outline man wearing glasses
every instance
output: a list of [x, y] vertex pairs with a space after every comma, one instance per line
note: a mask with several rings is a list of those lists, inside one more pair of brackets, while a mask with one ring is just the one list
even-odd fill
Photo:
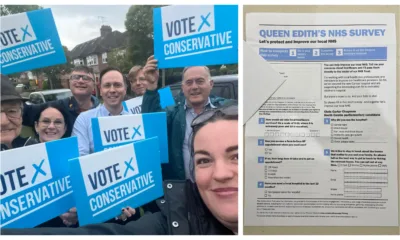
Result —
[[18, 94], [13, 85], [9, 80], [7, 76], [1, 74], [1, 139], [1, 151], [30, 145], [37, 143], [33, 138], [23, 138], [19, 136], [21, 132], [22, 126], [22, 113], [23, 105], [21, 96]]
[[[166, 108], [167, 116], [168, 139], [169, 151], [169, 164], [163, 164], [162, 174], [164, 179], [175, 179], [180, 180], [189, 179], [193, 180], [190, 173], [190, 164], [191, 159], [190, 146], [190, 137], [192, 133], [191, 123], [196, 116], [207, 110], [223, 106], [227, 104], [231, 104], [236, 101], [214, 96], [210, 96], [213, 85], [209, 68], [205, 66], [194, 66], [184, 68], [182, 75], [182, 91], [185, 97], [178, 100], [175, 106]], [[142, 113], [162, 111], [160, 104], [160, 98], [157, 89], [159, 74], [157, 67], [157, 60], [152, 56], [148, 58], [144, 69], [144, 73], [148, 82], [147, 89], [143, 97], [142, 109]]]
[[[67, 124], [66, 136], [70, 136], [72, 132], [72, 128], [78, 115], [82, 112], [95, 108], [99, 105], [99, 100], [95, 97], [91, 95], [93, 91], [95, 86], [93, 73], [91, 69], [85, 66], [76, 66], [72, 71], [69, 78], [70, 84], [70, 88], [73, 95], [72, 97], [54, 101], [51, 103], [59, 105], [61, 109], [62, 107], [67, 112], [69, 121]], [[43, 106], [50, 103], [46, 103], [38, 105], [25, 105], [23, 113], [23, 125], [31, 127], [34, 127], [35, 117], [40, 111]]]

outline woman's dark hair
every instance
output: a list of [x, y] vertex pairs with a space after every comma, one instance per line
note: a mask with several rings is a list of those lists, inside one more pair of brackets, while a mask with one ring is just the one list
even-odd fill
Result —
[[[39, 112], [35, 115], [35, 123], [36, 125], [39, 121], [42, 112], [49, 108], [53, 108], [58, 110], [62, 115], [64, 119], [65, 127], [67, 129], [69, 121], [69, 117], [65, 109], [61, 107], [57, 104], [53, 102], [49, 102], [48, 104], [41, 107]], [[69, 137], [68, 135], [67, 137], [67, 130], [61, 138]], [[35, 130], [36, 137], [38, 138], [38, 134]]]
[[194, 164], [194, 140], [196, 135], [200, 129], [209, 123], [216, 122], [222, 120], [229, 120], [238, 121], [238, 109], [237, 102], [233, 101], [231, 104], [223, 106], [224, 107], [213, 109], [207, 110], [202, 113], [196, 117], [193, 121], [191, 125], [193, 130], [190, 139], [191, 147], [190, 145], [191, 153], [191, 160], [189, 164], [190, 175], [191, 179], [195, 180], [194, 169], [195, 169]]

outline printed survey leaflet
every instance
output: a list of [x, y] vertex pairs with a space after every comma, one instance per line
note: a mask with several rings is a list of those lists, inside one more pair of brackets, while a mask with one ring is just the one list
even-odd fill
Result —
[[397, 162], [396, 135], [396, 44], [394, 15], [388, 14], [248, 14], [246, 30], [247, 43], [277, 71], [286, 81], [246, 124], [245, 225], [266, 226], [291, 226], [398, 226]]

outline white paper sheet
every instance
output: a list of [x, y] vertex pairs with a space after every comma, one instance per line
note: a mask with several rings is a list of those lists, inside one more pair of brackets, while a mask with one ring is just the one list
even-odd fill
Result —
[[268, 62], [264, 61], [262, 57], [259, 56], [255, 50], [253, 50], [244, 40], [243, 45], [243, 60], [244, 68], [243, 79], [244, 83], [243, 89], [245, 98], [244, 99], [243, 119], [244, 125], [267, 100], [281, 85], [284, 81], [283, 77], [272, 68]]
[[[246, 16], [246, 43], [287, 80], [250, 119], [246, 124], [245, 141], [245, 193], [244, 226], [398, 226], [397, 150], [396, 111], [396, 43], [394, 14], [313, 14], [251, 13]], [[253, 97], [250, 91], [244, 91], [244, 99]], [[248, 71], [245, 64], [244, 75]]]

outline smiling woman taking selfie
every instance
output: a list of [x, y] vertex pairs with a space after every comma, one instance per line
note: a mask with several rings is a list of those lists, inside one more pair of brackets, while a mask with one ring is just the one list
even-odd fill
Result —
[[124, 234], [153, 235], [230, 235], [237, 234], [238, 228], [238, 110], [236, 104], [219, 109], [214, 109], [204, 112], [194, 119], [192, 123], [193, 132], [192, 139], [192, 149], [191, 173], [195, 182], [189, 180], [183, 181], [176, 180], [172, 181], [164, 181], [164, 198], [156, 201], [159, 211], [146, 214], [136, 221], [129, 222], [125, 225], [121, 225], [109, 223], [89, 225], [77, 228], [51, 228], [29, 229], [2, 229], [0, 234], [40, 234], [67, 235], [73, 234], [82, 235], [108, 235], [113, 234], [120, 235]]

